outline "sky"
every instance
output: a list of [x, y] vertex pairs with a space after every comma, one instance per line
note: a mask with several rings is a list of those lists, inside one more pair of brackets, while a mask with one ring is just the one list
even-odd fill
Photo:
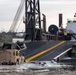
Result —
[[[43, 12], [46, 16], [47, 22], [47, 31], [49, 26], [49, 25], [54, 24], [58, 26], [58, 14], [61, 13], [63, 14], [63, 27], [64, 27], [68, 26], [66, 25], [67, 21], [67, 18], [73, 18], [74, 16], [75, 11], [76, 13], [76, 0], [40, 0], [40, 10], [42, 14]], [[0, 32], [6, 31], [7, 33], [9, 30], [11, 25], [17, 10], [21, 0], [0, 0]], [[25, 26], [22, 22], [18, 30], [19, 31], [24, 31], [25, 29], [24, 30]], [[17, 29], [18, 28], [14, 29], [17, 30]]]

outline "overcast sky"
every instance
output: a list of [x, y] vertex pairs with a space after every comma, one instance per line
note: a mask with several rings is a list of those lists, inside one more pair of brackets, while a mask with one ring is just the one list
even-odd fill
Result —
[[[64, 28], [66, 26], [67, 18], [73, 18], [74, 14], [76, 11], [76, 0], [40, 0], [40, 3], [41, 13], [44, 13], [46, 15], [47, 21], [47, 28], [48, 30], [48, 26], [52, 24], [54, 24], [58, 26], [58, 15], [59, 13], [63, 13], [63, 22]], [[0, 0], [0, 31], [9, 31], [10, 26], [11, 26], [13, 19], [18, 8], [19, 4], [21, 0]], [[19, 27], [19, 31], [25, 30], [24, 29], [24, 24], [21, 24], [20, 29]]]

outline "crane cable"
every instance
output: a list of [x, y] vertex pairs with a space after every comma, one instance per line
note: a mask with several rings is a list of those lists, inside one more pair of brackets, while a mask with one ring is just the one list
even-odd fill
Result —
[[9, 32], [14, 32], [14, 30], [16, 26], [21, 15], [22, 10], [24, 5], [24, 1], [26, 0], [21, 0], [20, 4], [15, 16], [11, 26]]

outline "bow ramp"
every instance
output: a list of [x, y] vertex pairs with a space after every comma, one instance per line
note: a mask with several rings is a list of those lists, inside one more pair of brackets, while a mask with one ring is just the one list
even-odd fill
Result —
[[27, 50], [25, 52], [25, 56], [26, 62], [33, 61], [50, 61], [55, 57], [66, 50], [71, 47], [74, 42], [75, 41], [34, 41], [36, 42], [32, 42], [26, 43], [27, 47]]

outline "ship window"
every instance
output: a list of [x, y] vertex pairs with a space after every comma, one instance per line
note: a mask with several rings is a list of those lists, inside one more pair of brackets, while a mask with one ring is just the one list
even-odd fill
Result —
[[16, 52], [16, 56], [20, 55], [19, 54], [17, 50]]
[[11, 44], [7, 43], [4, 43], [2, 49], [11, 49]]
[[15, 52], [13, 52], [14, 57], [15, 56]]

